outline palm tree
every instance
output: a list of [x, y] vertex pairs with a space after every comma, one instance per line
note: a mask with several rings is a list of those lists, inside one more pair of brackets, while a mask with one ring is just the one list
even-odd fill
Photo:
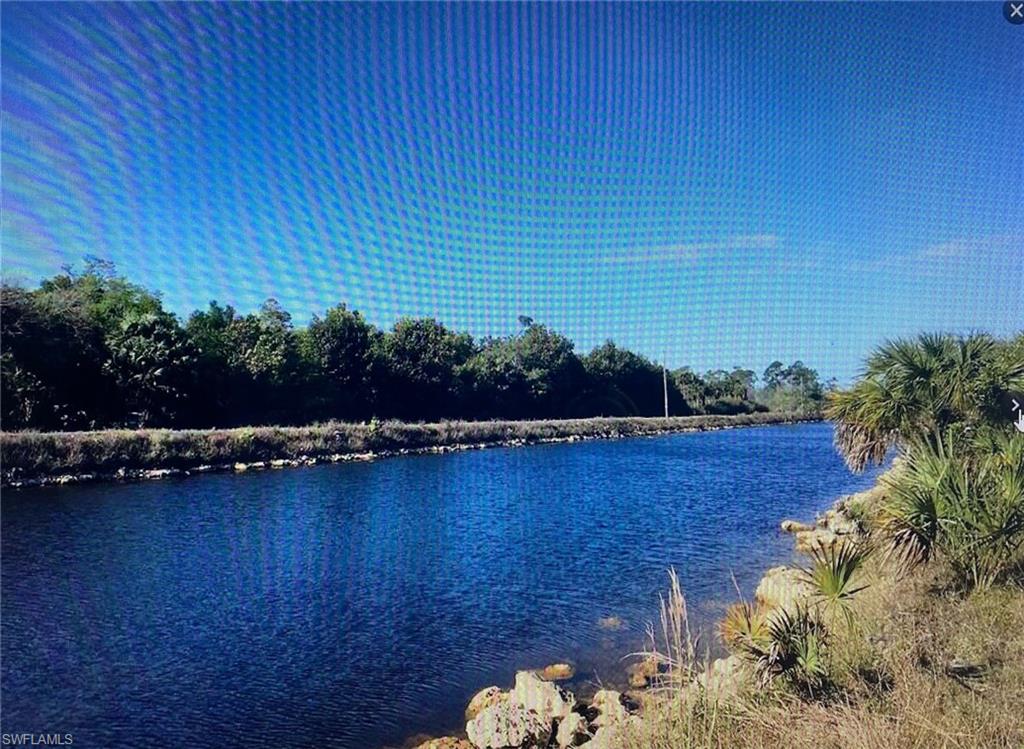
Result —
[[829, 393], [825, 415], [836, 424], [835, 444], [853, 470], [862, 470], [870, 463], [880, 463], [893, 445], [905, 447], [913, 440], [934, 441], [945, 429], [958, 424], [967, 430], [993, 420], [993, 408], [1007, 392], [1024, 389], [1024, 334], [1009, 342], [1000, 342], [987, 335], [975, 334], [964, 337], [942, 334], [922, 334], [917, 339], [888, 341], [870, 356], [861, 379], [850, 389]]

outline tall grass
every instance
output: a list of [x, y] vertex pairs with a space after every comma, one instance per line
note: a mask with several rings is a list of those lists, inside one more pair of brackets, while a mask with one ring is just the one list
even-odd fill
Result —
[[[1024, 721], [1019, 720], [1024, 700], [1024, 587], [995, 587], [965, 595], [935, 595], [945, 573], [939, 564], [894, 581], [878, 556], [857, 571], [869, 585], [857, 597], [858, 626], [856, 633], [839, 628], [829, 640], [829, 692], [810, 695], [792, 690], [786, 680], [777, 679], [763, 689], [727, 701], [706, 702], [683, 690], [653, 705], [646, 718], [627, 735], [621, 749], [876, 749], [890, 747], [917, 749], [1017, 749], [1024, 746]], [[963, 677], [951, 664], [968, 663], [977, 676]]]

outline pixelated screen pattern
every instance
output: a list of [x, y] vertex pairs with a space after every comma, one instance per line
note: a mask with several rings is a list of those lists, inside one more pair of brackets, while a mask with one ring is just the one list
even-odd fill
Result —
[[479, 336], [511, 333], [523, 313], [568, 334], [582, 351], [609, 338], [656, 359], [701, 370], [803, 358], [827, 376], [852, 377], [865, 353], [883, 337], [914, 334], [923, 329], [1013, 331], [1021, 324], [1024, 181], [1021, 38], [989, 4], [894, 5], [697, 5], [5, 4], [3, 10], [3, 272], [31, 284], [88, 255], [109, 259], [129, 278], [162, 292], [167, 306], [182, 316], [216, 298], [246, 311], [274, 296], [301, 322], [343, 300], [383, 327], [403, 315], [429, 315]]

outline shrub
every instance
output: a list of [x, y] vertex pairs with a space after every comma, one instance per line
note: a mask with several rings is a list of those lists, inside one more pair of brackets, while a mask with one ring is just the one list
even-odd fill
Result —
[[949, 563], [959, 583], [972, 587], [989, 587], [1015, 564], [1024, 538], [1024, 439], [990, 431], [972, 439], [951, 430], [940, 439], [915, 441], [909, 449], [904, 469], [885, 479], [890, 495], [884, 509], [884, 521], [889, 541], [889, 552], [906, 570], [927, 561], [938, 551]]
[[849, 628], [853, 627], [854, 615], [852, 604], [853, 597], [868, 586], [858, 584], [860, 571], [869, 553], [868, 548], [860, 544], [848, 542], [822, 544], [812, 549], [811, 553], [812, 561], [811, 565], [803, 571], [813, 590], [812, 597], [816, 605], [820, 607], [826, 615], [833, 617], [843, 616]]
[[763, 605], [741, 602], [730, 605], [723, 618], [718, 626], [720, 636], [725, 645], [736, 654], [763, 652], [770, 646], [770, 633], [768, 625], [768, 610]]

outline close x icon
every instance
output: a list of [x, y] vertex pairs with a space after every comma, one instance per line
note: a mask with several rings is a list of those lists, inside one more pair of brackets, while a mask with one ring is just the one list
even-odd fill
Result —
[[1024, 0], [1008, 0], [1003, 5], [1003, 13], [1006, 20], [1013, 24], [1018, 25], [1024, 24]]

